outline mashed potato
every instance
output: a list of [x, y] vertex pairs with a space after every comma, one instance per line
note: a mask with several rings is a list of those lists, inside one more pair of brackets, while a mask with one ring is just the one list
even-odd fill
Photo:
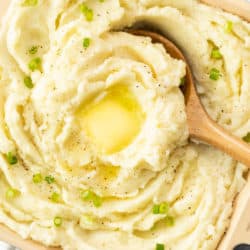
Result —
[[155, 249], [157, 244], [162, 244], [166, 249], [215, 249], [229, 224], [234, 199], [245, 183], [243, 175], [246, 168], [223, 153], [209, 146], [188, 142], [188, 133], [183, 95], [179, 88], [185, 76], [185, 63], [169, 57], [161, 44], [153, 44], [149, 38], [135, 36], [122, 31], [125, 27], [145, 25], [156, 27], [177, 43], [185, 53], [191, 65], [202, 101], [212, 118], [236, 135], [246, 138], [250, 130], [250, 25], [237, 17], [201, 4], [197, 1], [145, 0], [130, 1], [124, 0], [85, 1], [69, 0], [13, 0], [5, 20], [0, 39], [0, 190], [0, 222], [5, 224], [25, 238], [31, 238], [44, 244], [70, 250]]

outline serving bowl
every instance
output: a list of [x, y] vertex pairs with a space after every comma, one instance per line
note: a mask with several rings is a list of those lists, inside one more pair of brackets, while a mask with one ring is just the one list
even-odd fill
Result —
[[[236, 246], [243, 243], [250, 244], [250, 172], [249, 174], [247, 183], [244, 188], [234, 201], [234, 211], [231, 220], [230, 225], [227, 231], [223, 237], [218, 247], [218, 250], [227, 250], [232, 249]], [[27, 240], [23, 239], [18, 235], [14, 232], [5, 226], [0, 224], [0, 240], [7, 242], [23, 250], [58, 250], [61, 248], [49, 248], [41, 245], [32, 240]], [[241, 0], [237, 1], [233, 0], [204, 0], [205, 3], [217, 6], [226, 10], [232, 12], [249, 20], [250, 22], [250, 2], [248, 7], [245, 1]], [[0, 0], [0, 21], [6, 11], [9, 4], [11, 0]], [[4, 25], [4, 22], [1, 24]]]

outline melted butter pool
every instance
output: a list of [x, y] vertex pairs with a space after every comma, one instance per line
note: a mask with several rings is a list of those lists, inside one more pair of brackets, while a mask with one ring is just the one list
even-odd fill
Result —
[[99, 97], [93, 99], [84, 105], [84, 107], [80, 113], [80, 123], [90, 139], [97, 148], [98, 151], [107, 154], [112, 154], [120, 151], [129, 145], [136, 137], [140, 131], [144, 119], [144, 115], [135, 95], [126, 86], [118, 85], [107, 90], [101, 98]]

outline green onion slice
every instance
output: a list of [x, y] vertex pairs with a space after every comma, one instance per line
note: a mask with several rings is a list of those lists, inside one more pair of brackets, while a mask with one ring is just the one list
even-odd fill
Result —
[[247, 134], [247, 135], [242, 138], [245, 142], [250, 143], [250, 132], [248, 133]]
[[157, 243], [156, 246], [155, 250], [165, 250], [165, 248], [164, 244]]
[[167, 214], [169, 210], [169, 204], [167, 202], [163, 202], [160, 204], [154, 204], [153, 208], [152, 209], [153, 214]]
[[165, 218], [166, 224], [169, 228], [170, 227], [174, 226], [175, 222], [174, 217], [170, 216], [168, 216]]
[[180, 86], [184, 86], [185, 85], [186, 77], [187, 76], [185, 76], [181, 78], [180, 81]]
[[15, 165], [18, 161], [17, 157], [11, 152], [9, 152], [6, 154], [6, 158], [9, 164], [11, 165]]
[[222, 54], [221, 54], [219, 49], [218, 48], [214, 48], [211, 53], [211, 58], [216, 59], [222, 59]]
[[103, 202], [101, 197], [93, 192], [94, 191], [88, 190], [83, 190], [82, 192], [81, 190], [80, 196], [83, 201], [89, 201], [93, 202], [94, 206], [98, 208], [102, 205], [102, 201]]
[[227, 21], [225, 26], [225, 30], [228, 34], [229, 33], [233, 31], [233, 22], [231, 21]]
[[100, 196], [96, 195], [95, 195], [93, 199], [93, 202], [94, 206], [98, 208], [101, 207], [102, 203], [102, 198]]
[[23, 6], [32, 7], [37, 5], [38, 4], [38, 0], [25, 0], [23, 4], [22, 3]]
[[36, 173], [38, 174], [34, 174], [33, 177], [33, 183], [37, 184], [42, 182], [43, 180], [42, 174], [40, 173]]
[[83, 46], [84, 48], [88, 48], [90, 46], [91, 40], [90, 38], [84, 38], [83, 41]]
[[53, 192], [50, 198], [52, 202], [57, 203], [60, 201], [60, 194], [56, 192]]
[[152, 209], [153, 214], [159, 214], [160, 213], [159, 209], [160, 211], [160, 205], [156, 204], [155, 203]]
[[29, 54], [33, 55], [37, 53], [38, 49], [38, 46], [32, 46], [29, 50]]
[[91, 22], [93, 20], [94, 16], [93, 10], [88, 7], [87, 5], [83, 4], [80, 5], [80, 10], [85, 17], [86, 21]]
[[54, 218], [54, 224], [56, 227], [60, 227], [62, 224], [62, 218], [58, 216]]
[[6, 192], [6, 198], [10, 200], [11, 199], [13, 199], [20, 195], [20, 191], [16, 189], [10, 187]]
[[52, 176], [50, 175], [45, 177], [45, 181], [49, 184], [51, 184], [55, 182], [55, 178]]
[[29, 68], [32, 72], [36, 70], [41, 70], [41, 66], [42, 62], [41, 58], [37, 58], [39, 57], [33, 59], [29, 62], [28, 66]]
[[209, 77], [210, 79], [216, 81], [220, 78], [221, 75], [219, 70], [215, 68], [213, 68], [210, 70]]
[[91, 190], [85, 190], [80, 192], [82, 193], [80, 195], [82, 200], [85, 201], [92, 201], [95, 195]]
[[27, 88], [31, 89], [35, 86], [34, 85], [30, 76], [26, 76], [24, 79], [24, 83]]
[[169, 204], [165, 202], [164, 202], [160, 204], [159, 211], [160, 214], [164, 214], [168, 213], [169, 208]]
[[87, 215], [82, 215], [81, 219], [84, 224], [90, 226], [94, 225], [95, 224], [95, 220], [93, 216], [89, 215], [85, 214]]

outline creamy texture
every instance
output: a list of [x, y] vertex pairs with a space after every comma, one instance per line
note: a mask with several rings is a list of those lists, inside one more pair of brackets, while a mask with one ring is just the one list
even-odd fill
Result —
[[[212, 147], [187, 141], [188, 136], [183, 95], [178, 88], [185, 73], [185, 66], [183, 62], [171, 58], [160, 44], [153, 44], [149, 38], [137, 37], [121, 31], [126, 27], [143, 23], [156, 27], [173, 39], [184, 51], [191, 65], [202, 101], [212, 118], [236, 135], [243, 137], [250, 131], [250, 107], [248, 103], [250, 95], [250, 25], [234, 16], [190, 0], [182, 1], [159, 0], [123, 1], [112, 0], [98, 1], [84, 1], [88, 8], [93, 10], [93, 20], [88, 21], [80, 10], [81, 1], [54, 1], [38, 0], [38, 5], [31, 7], [23, 6], [21, 1], [12, 1], [0, 39], [0, 189], [0, 222], [5, 224], [25, 238], [31, 238], [47, 245], [60, 246], [64, 249], [96, 249], [100, 250], [125, 249], [154, 249], [157, 243], [165, 244], [165, 249], [215, 249], [229, 224], [234, 199], [245, 183], [244, 177], [245, 167]], [[170, 206], [168, 216], [174, 217], [174, 225], [167, 225], [165, 215], [152, 213], [153, 205], [167, 202]], [[87, 190], [91, 190], [103, 201], [98, 206], [82, 199], [81, 194]], [[28, 66], [31, 60], [40, 57], [42, 62], [40, 68], [32, 72]], [[220, 71], [219, 79], [215, 81], [209, 78], [209, 73], [213, 67]], [[9, 165], [6, 155], [10, 152], [18, 157], [17, 164]], [[11, 187], [19, 191], [15, 198], [6, 199], [6, 192]], [[211, 50], [217, 47], [224, 58], [218, 59], [211, 58]], [[29, 75], [34, 85], [32, 89], [26, 87], [22, 79]], [[56, 216], [62, 217], [62, 225], [56, 228], [53, 221]], [[42, 179], [50, 175], [56, 179], [50, 184]], [[37, 54], [29, 53], [31, 46], [38, 46]], [[90, 38], [90, 44], [84, 48], [83, 38]], [[229, 20], [233, 23], [232, 29], [224, 29]], [[36, 175], [43, 177], [39, 183], [33, 183]], [[59, 199], [53, 199], [53, 193], [59, 194]]]

